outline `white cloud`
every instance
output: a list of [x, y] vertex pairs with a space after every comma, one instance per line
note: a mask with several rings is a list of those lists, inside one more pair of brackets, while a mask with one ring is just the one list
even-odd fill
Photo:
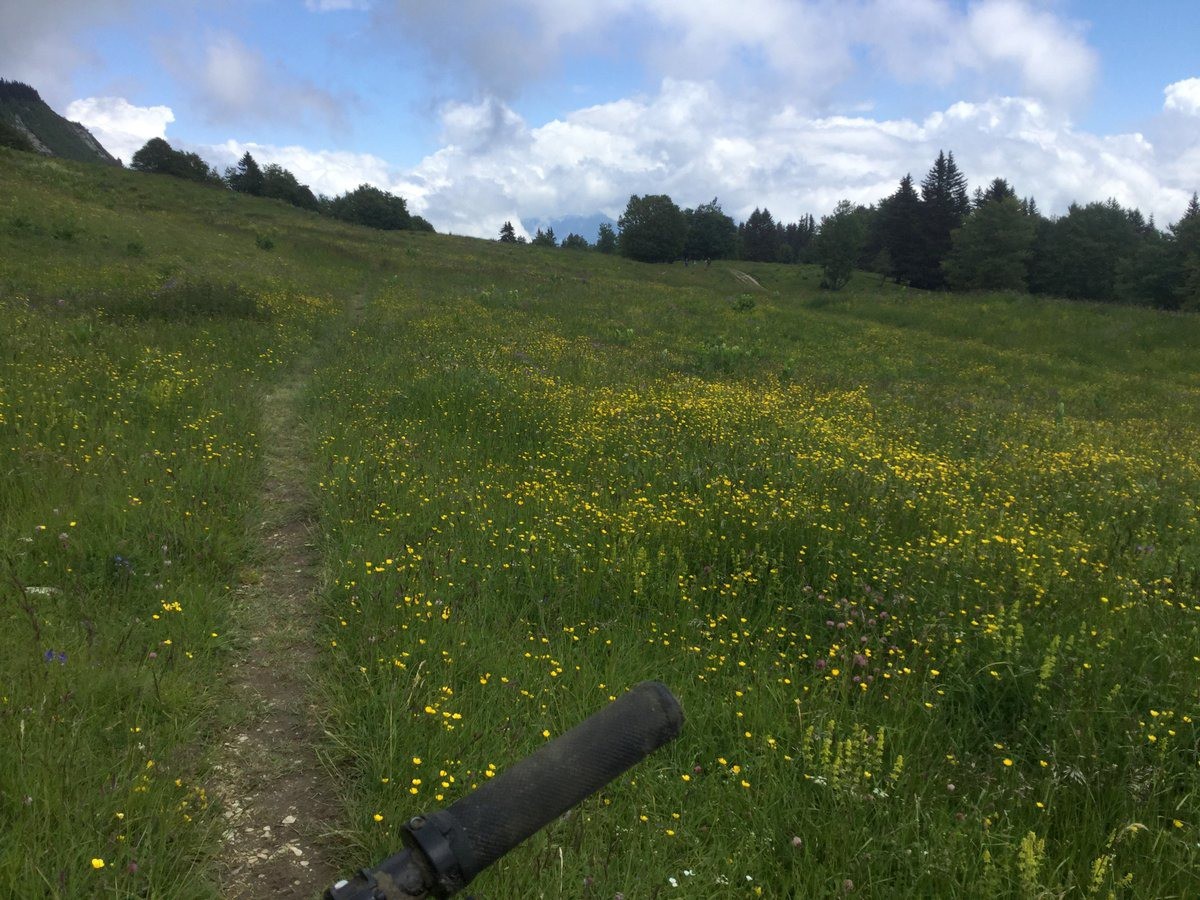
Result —
[[1165, 95], [1164, 110], [1171, 112], [1177, 112], [1189, 115], [1200, 115], [1200, 78], [1189, 78], [1169, 85], [1164, 90]]
[[491, 237], [505, 219], [535, 221], [600, 211], [616, 218], [631, 193], [667, 193], [682, 205], [694, 205], [718, 195], [726, 211], [742, 219], [756, 206], [768, 206], [776, 217], [790, 221], [810, 212], [820, 217], [843, 198], [870, 204], [891, 193], [902, 174], [912, 173], [919, 181], [941, 149], [951, 150], [974, 186], [999, 176], [1009, 179], [1021, 194], [1035, 196], [1044, 212], [1062, 213], [1070, 203], [1114, 198], [1168, 223], [1179, 217], [1193, 188], [1181, 163], [1188, 155], [1165, 156], [1140, 134], [1101, 136], [1074, 129], [1044, 103], [1026, 98], [1000, 98], [978, 103], [958, 103], [918, 121], [811, 115], [791, 106], [769, 115], [733, 102], [711, 83], [666, 80], [656, 95], [586, 108], [533, 128], [507, 109], [450, 107], [445, 113], [453, 122], [504, 119], [505, 139], [473, 145], [449, 143], [406, 173], [384, 173], [378, 184], [403, 194], [414, 208], [444, 230]]
[[138, 107], [119, 97], [90, 97], [72, 101], [66, 108], [65, 114], [68, 119], [79, 122], [89, 129], [99, 141], [110, 153], [128, 163], [134, 153], [149, 140], [156, 137], [165, 137], [167, 125], [176, 120], [173, 111], [167, 106]]
[[971, 39], [970, 46], [982, 62], [1011, 67], [1018, 73], [1024, 94], [1056, 101], [1073, 101], [1085, 95], [1092, 85], [1098, 65], [1096, 53], [1086, 45], [1076, 28], [1062, 22], [1049, 12], [1035, 10], [1022, 0], [985, 0], [970, 9], [967, 18], [967, 32]]
[[1005, 176], [1023, 196], [1034, 196], [1046, 213], [1063, 213], [1070, 203], [1112, 198], [1156, 216], [1163, 225], [1178, 218], [1192, 192], [1200, 141], [1163, 152], [1139, 134], [1101, 136], [1074, 129], [1046, 104], [1026, 98], [999, 98], [977, 103], [960, 102], [919, 120], [813, 115], [791, 105], [770, 111], [735, 102], [714, 84], [667, 79], [656, 94], [589, 107], [534, 127], [498, 100], [450, 104], [442, 109], [445, 145], [405, 172], [372, 155], [228, 142], [204, 154], [228, 165], [248, 150], [261, 162], [279, 162], [319, 192], [338, 194], [365, 181], [398, 194], [442, 231], [492, 238], [506, 219], [517, 225], [599, 212], [618, 218], [631, 194], [666, 193], [687, 207], [718, 196], [727, 213], [744, 219], [755, 206], [767, 206], [776, 217], [792, 222], [807, 212], [820, 217], [844, 197], [866, 205], [891, 193], [905, 172], [921, 179], [940, 150], [951, 150], [974, 186]]
[[227, 166], [235, 164], [246, 152], [250, 153], [260, 165], [278, 164], [292, 172], [301, 183], [309, 185], [316, 193], [323, 193], [331, 196], [349, 191], [364, 183], [368, 183], [387, 189], [392, 189], [399, 184], [392, 167], [384, 160], [374, 155], [330, 150], [312, 150], [299, 146], [280, 146], [250, 142], [243, 142], [232, 139], [220, 144], [195, 148], [202, 157], [222, 170]]
[[453, 69], [471, 73], [483, 90], [505, 96], [567, 56], [614, 46], [640, 53], [648, 71], [685, 80], [741, 80], [749, 88], [766, 83], [776, 90], [782, 86], [815, 107], [857, 70], [856, 56], [865, 51], [873, 62], [901, 81], [946, 85], [961, 77], [983, 78], [992, 92], [1007, 90], [1056, 103], [1070, 103], [1086, 95], [1094, 80], [1098, 60], [1078, 26], [1045, 9], [1035, 0], [979, 0], [965, 8], [951, 0], [740, 0], [608, 0], [604, 4], [581, 0], [517, 0], [499, 5], [491, 0], [465, 0], [452, 4], [410, 0], [394, 0], [380, 7], [381, 21], [392, 21], [402, 38], [423, 46], [433, 57]]

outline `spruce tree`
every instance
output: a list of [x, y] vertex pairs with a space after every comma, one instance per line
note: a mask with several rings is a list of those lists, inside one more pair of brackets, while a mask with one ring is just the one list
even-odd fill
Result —
[[880, 203], [879, 220], [882, 248], [886, 251], [890, 271], [886, 273], [902, 284], [914, 284], [919, 283], [924, 262], [924, 239], [922, 230], [921, 203], [910, 174], [906, 174], [902, 179], [896, 192]]
[[264, 175], [261, 169], [250, 153], [246, 152], [237, 165], [226, 170], [225, 180], [234, 191], [258, 196], [264, 193]]
[[772, 262], [777, 260], [779, 240], [774, 220], [769, 210], [756, 208], [739, 229], [742, 246], [741, 255], [743, 259], [764, 262]]
[[921, 227], [923, 245], [921, 262], [917, 269], [913, 283], [920, 287], [935, 288], [943, 286], [944, 278], [941, 265], [951, 249], [951, 233], [962, 225], [970, 209], [966, 178], [958, 169], [952, 153], [939, 152], [939, 156], [922, 182]]
[[516, 238], [515, 229], [511, 221], [506, 220], [500, 230], [499, 237], [499, 241], [505, 243], [516, 243]]

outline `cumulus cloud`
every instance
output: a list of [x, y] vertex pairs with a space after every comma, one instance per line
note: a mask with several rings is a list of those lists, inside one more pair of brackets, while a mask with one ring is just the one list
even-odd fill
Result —
[[1200, 78], [1189, 78], [1169, 85], [1164, 89], [1165, 96], [1164, 109], [1169, 112], [1176, 112], [1195, 116], [1200, 114]]
[[786, 86], [819, 106], [833, 88], [854, 74], [862, 53], [900, 80], [946, 85], [963, 76], [976, 76], [1052, 103], [1069, 103], [1084, 97], [1095, 79], [1097, 59], [1078, 26], [1030, 0], [980, 0], [964, 8], [950, 0], [845, 0], [836, 4], [814, 0], [615, 0], [600, 4], [583, 0], [519, 0], [501, 5], [488, 0], [466, 0], [453, 4], [432, 4], [419, 0], [394, 0], [379, 6], [380, 22], [393, 24], [404, 38], [415, 42], [446, 66], [472, 74], [481, 89], [506, 97], [569, 54], [612, 46], [639, 53], [647, 71], [685, 80], [727, 79], [732, 74], [747, 80]]
[[73, 101], [66, 107], [65, 116], [86, 126], [109, 152], [126, 162], [149, 140], [156, 137], [165, 138], [167, 126], [176, 119], [172, 110], [166, 106], [138, 107], [119, 97], [90, 97]]
[[788, 105], [769, 112], [735, 103], [714, 83], [667, 79], [655, 94], [588, 107], [534, 127], [499, 100], [449, 104], [442, 111], [444, 146], [407, 171], [372, 156], [228, 143], [222, 158], [231, 162], [247, 149], [263, 160], [280, 162], [321, 192], [338, 193], [365, 181], [399, 194], [441, 230], [493, 238], [504, 221], [536, 223], [571, 215], [605, 214], [618, 218], [631, 194], [667, 193], [682, 205], [694, 205], [718, 196], [727, 212], [743, 220], [756, 206], [767, 206], [777, 218], [792, 221], [807, 213], [822, 216], [843, 198], [868, 205], [891, 193], [905, 172], [921, 179], [940, 150], [951, 150], [974, 186], [998, 177], [1008, 178], [1023, 196], [1035, 196], [1044, 212], [1062, 214], [1070, 203], [1114, 198], [1166, 223], [1178, 219], [1191, 194], [1200, 141], [1165, 152], [1139, 134], [1101, 136], [1072, 128], [1047, 104], [1019, 96], [956, 104], [918, 120], [816, 115]]
[[347, 108], [357, 101], [352, 97], [340, 96], [288, 71], [281, 63], [269, 60], [258, 50], [249, 46], [233, 34], [219, 33], [210, 36], [198, 51], [184, 49], [177, 45], [164, 46], [161, 56], [165, 66], [175, 74], [183, 85], [191, 90], [198, 107], [210, 121], [224, 124], [237, 123], [291, 123], [316, 121], [334, 128], [345, 126]]
[[[1169, 222], [1179, 216], [1193, 188], [1180, 162], [1197, 147], [1168, 159], [1140, 134], [1101, 136], [1074, 129], [1043, 103], [1027, 98], [1000, 98], [977, 103], [962, 102], [918, 120], [811, 115], [795, 107], [780, 108], [768, 116], [732, 103], [711, 83], [666, 80], [657, 94], [583, 109], [533, 128], [509, 110], [502, 118], [509, 124], [505, 139], [476, 146], [448, 144], [402, 176], [391, 176], [392, 187], [404, 186], [414, 206], [443, 229], [491, 237], [505, 219], [540, 221], [564, 215], [600, 212], [617, 217], [631, 193], [668, 193], [684, 206], [719, 196], [727, 212], [743, 218], [756, 206], [767, 205], [777, 217], [793, 220], [806, 213], [822, 215], [843, 198], [870, 204], [891, 193], [902, 174], [911, 173], [920, 180], [940, 150], [951, 150], [973, 184], [984, 184], [995, 177], [1007, 177], [1023, 195], [1034, 195], [1046, 212], [1063, 212], [1070, 203], [1112, 198]], [[498, 114], [481, 106], [474, 113], [487, 122]], [[465, 110], [455, 106], [446, 115], [461, 121]]]
[[201, 156], [221, 169], [236, 163], [248, 151], [260, 165], [277, 164], [291, 171], [301, 183], [309, 185], [315, 192], [332, 196], [352, 190], [361, 184], [368, 183], [392, 191], [404, 183], [389, 163], [375, 155], [329, 150], [314, 150], [295, 145], [281, 146], [230, 139], [220, 144], [196, 147]]
[[971, 8], [967, 16], [966, 31], [970, 38], [969, 45], [983, 63], [1010, 67], [1019, 75], [1024, 94], [1056, 101], [1073, 101], [1085, 95], [1092, 85], [1098, 65], [1096, 54], [1083, 40], [1078, 27], [1063, 22], [1051, 13], [1034, 9], [1021, 0], [986, 0]]

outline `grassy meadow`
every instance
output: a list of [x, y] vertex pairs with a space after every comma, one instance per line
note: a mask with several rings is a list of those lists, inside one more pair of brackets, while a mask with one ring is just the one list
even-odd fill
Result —
[[227, 669], [252, 643], [233, 596], [256, 565], [251, 525], [262, 515], [261, 398], [301, 372], [324, 586], [313, 687], [329, 738], [321, 749], [343, 807], [332, 830], [347, 873], [394, 850], [399, 822], [447, 804], [639, 681], [657, 677], [679, 695], [688, 719], [681, 738], [507, 857], [474, 884], [483, 897], [1193, 897], [1200, 885], [1200, 318], [1003, 296], [925, 295], [862, 277], [838, 294], [821, 291], [815, 269], [736, 263], [764, 286], [751, 292], [722, 263], [684, 268], [434, 235], [368, 233], [273, 203], [160, 178], [0, 152], [0, 867], [0, 896], [210, 897], [217, 891], [222, 816], [209, 787], [232, 704]]

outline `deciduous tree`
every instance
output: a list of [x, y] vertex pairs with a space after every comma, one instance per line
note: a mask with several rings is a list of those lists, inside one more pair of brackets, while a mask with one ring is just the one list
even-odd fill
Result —
[[1034, 234], [1034, 223], [1023, 211], [1015, 195], [1009, 193], [987, 198], [952, 235], [952, 249], [943, 265], [948, 285], [955, 290], [1002, 290], [1025, 291], [1028, 283], [1027, 265]]
[[618, 219], [620, 253], [626, 257], [643, 262], [669, 262], [679, 258], [684, 246], [687, 230], [687, 221], [681, 209], [666, 195], [630, 196], [625, 212]]
[[682, 255], [691, 259], [716, 259], [732, 257], [736, 251], [737, 241], [737, 228], [732, 218], [723, 212], [716, 198], [709, 203], [701, 205], [694, 210], [686, 210], [687, 232]]
[[865, 236], [863, 218], [858, 214], [854, 205], [847, 200], [842, 200], [831, 214], [822, 218], [815, 242], [816, 261], [822, 266], [824, 275], [822, 286], [837, 291], [848, 282], [859, 255]]

